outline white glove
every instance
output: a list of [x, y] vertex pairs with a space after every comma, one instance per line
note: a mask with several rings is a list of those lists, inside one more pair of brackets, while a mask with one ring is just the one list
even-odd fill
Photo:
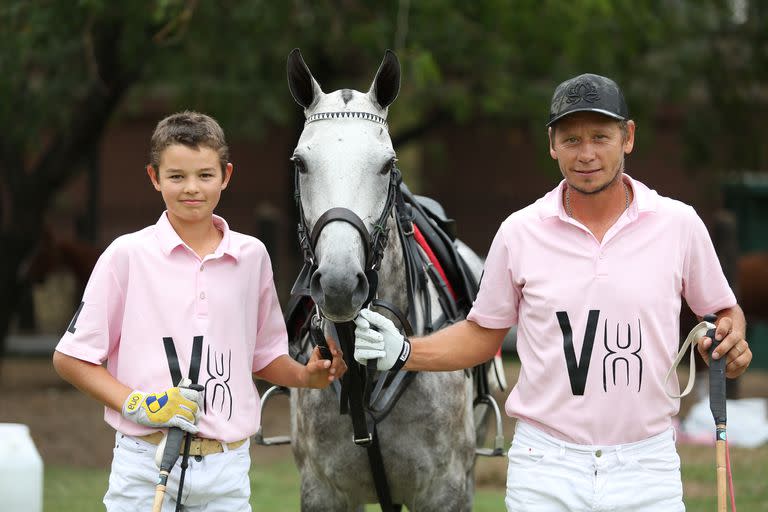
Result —
[[196, 425], [203, 408], [202, 392], [181, 386], [171, 388], [161, 393], [147, 393], [137, 390], [132, 391], [124, 403], [122, 409], [123, 416], [139, 424], [152, 427], [177, 427], [193, 434], [197, 433], [199, 429]]
[[410, 342], [404, 337], [390, 320], [380, 314], [367, 309], [362, 309], [355, 320], [356, 327], [355, 332], [355, 346], [354, 357], [357, 362], [364, 365], [371, 359], [377, 359], [377, 370], [384, 371], [388, 370], [396, 371], [403, 367], [410, 354]]

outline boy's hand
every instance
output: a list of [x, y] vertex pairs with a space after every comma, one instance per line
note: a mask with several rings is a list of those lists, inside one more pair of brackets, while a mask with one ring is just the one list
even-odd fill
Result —
[[331, 353], [332, 357], [331, 361], [322, 358], [319, 347], [315, 347], [308, 362], [305, 367], [306, 377], [306, 387], [315, 388], [325, 388], [336, 379], [341, 378], [346, 371], [347, 367], [343, 359], [343, 355], [333, 339], [327, 338], [328, 347]]
[[135, 390], [130, 394], [124, 403], [122, 409], [123, 416], [139, 424], [152, 427], [177, 427], [196, 435], [199, 429], [196, 425], [202, 408], [202, 393], [198, 391], [184, 387], [173, 387], [164, 392], [150, 394]]

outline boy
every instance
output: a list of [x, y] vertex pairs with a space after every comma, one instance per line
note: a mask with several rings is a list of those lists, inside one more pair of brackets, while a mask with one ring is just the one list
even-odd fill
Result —
[[[322, 360], [317, 349], [305, 367], [288, 357], [286, 332], [273, 281], [270, 260], [263, 244], [255, 238], [231, 231], [223, 218], [212, 214], [233, 173], [222, 128], [209, 115], [183, 111], [159, 121], [151, 140], [150, 162], [146, 169], [154, 188], [161, 193], [166, 209], [154, 226], [117, 238], [102, 254], [90, 278], [82, 302], [54, 354], [54, 367], [63, 378], [105, 405], [105, 419], [117, 432], [108, 492], [103, 500], [108, 511], [151, 510], [158, 473], [154, 455], [167, 427], [178, 427], [194, 435], [182, 502], [186, 511], [250, 511], [249, 440], [260, 424], [260, 400], [251, 375], [282, 385], [294, 387], [325, 387], [346, 370], [340, 353], [329, 339], [334, 361]], [[178, 489], [178, 466], [170, 475], [163, 510], [173, 510]], [[203, 387], [202, 393], [179, 385], [183, 378]]]

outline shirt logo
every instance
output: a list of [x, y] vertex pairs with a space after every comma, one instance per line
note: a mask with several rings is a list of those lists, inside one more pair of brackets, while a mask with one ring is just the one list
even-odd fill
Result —
[[[636, 330], [629, 324], [615, 324], [615, 336], [606, 318], [603, 322], [603, 344], [607, 352], [603, 360], [602, 371], [603, 391], [608, 392], [615, 389], [635, 389], [641, 392], [643, 371], [643, 361], [640, 355], [642, 344], [642, 327], [638, 318]], [[573, 341], [574, 336], [568, 314], [564, 311], [555, 312], [563, 337], [563, 352], [569, 377], [572, 392], [574, 396], [583, 396], [586, 390], [587, 378], [594, 346], [600, 324], [600, 310], [589, 310], [587, 322], [580, 353], [577, 359]]]

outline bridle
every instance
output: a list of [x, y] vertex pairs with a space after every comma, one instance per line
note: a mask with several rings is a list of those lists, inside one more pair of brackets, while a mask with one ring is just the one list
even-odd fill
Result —
[[[410, 326], [406, 318], [392, 304], [376, 299], [378, 284], [378, 273], [388, 241], [389, 233], [388, 220], [395, 209], [399, 210], [401, 217], [406, 210], [400, 188], [403, 176], [393, 163], [389, 172], [389, 182], [385, 204], [370, 233], [360, 217], [350, 209], [342, 207], [334, 207], [327, 210], [317, 219], [310, 232], [301, 199], [299, 164], [294, 167], [294, 193], [299, 215], [298, 238], [303, 254], [304, 264], [291, 294], [311, 296], [309, 285], [312, 275], [317, 268], [316, 247], [321, 232], [329, 223], [337, 221], [346, 222], [357, 230], [362, 240], [364, 249], [364, 271], [369, 287], [369, 293], [362, 306], [366, 306], [372, 303], [387, 308], [397, 316], [409, 332]], [[366, 448], [378, 499], [383, 511], [401, 510], [393, 504], [376, 431], [376, 420], [364, 404], [370, 396], [372, 380], [376, 367], [376, 360], [370, 360], [366, 370], [359, 366], [352, 356], [354, 352], [354, 322], [334, 322], [348, 370], [341, 380], [340, 397], [340, 414], [350, 414], [353, 428], [353, 440], [356, 445]], [[372, 114], [359, 112], [325, 112], [309, 115], [305, 124], [328, 119], [351, 118], [361, 119], [387, 126], [385, 118]], [[325, 358], [331, 358], [323, 335], [320, 331], [320, 312], [318, 307], [312, 319], [311, 336]], [[394, 386], [402, 391], [413, 378], [413, 373], [402, 372], [397, 378], [405, 383], [401, 386]], [[378, 392], [387, 379], [379, 378]], [[395, 398], [388, 403], [394, 404]]]
[[[294, 196], [300, 216], [297, 229], [299, 244], [303, 253], [304, 265], [299, 278], [304, 277], [307, 284], [317, 266], [316, 251], [317, 242], [322, 231], [330, 222], [339, 221], [346, 222], [357, 230], [361, 237], [365, 253], [364, 258], [364, 270], [369, 286], [369, 294], [364, 304], [368, 304], [376, 294], [378, 283], [378, 273], [389, 236], [388, 219], [391, 215], [396, 202], [402, 177], [400, 171], [393, 165], [389, 173], [390, 177], [385, 205], [370, 233], [361, 218], [352, 210], [342, 207], [333, 207], [324, 212], [317, 220], [310, 231], [303, 208], [299, 180], [299, 165], [294, 166]], [[385, 119], [369, 113], [353, 112], [325, 112], [310, 115], [305, 124], [327, 119], [346, 118], [358, 118], [386, 125]]]

